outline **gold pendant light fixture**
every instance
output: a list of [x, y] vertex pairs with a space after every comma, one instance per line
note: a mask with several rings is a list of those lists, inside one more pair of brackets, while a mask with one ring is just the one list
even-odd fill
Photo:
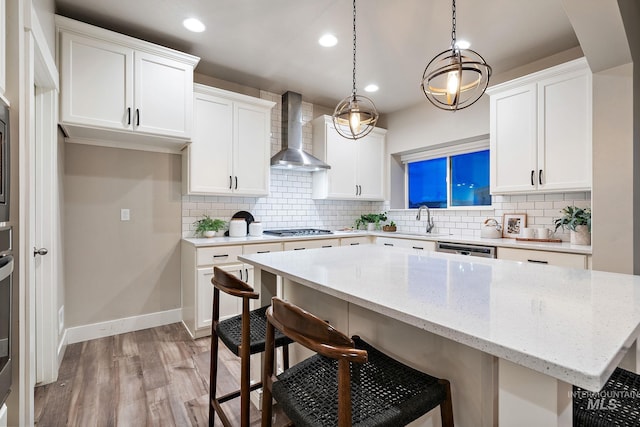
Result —
[[480, 98], [487, 88], [492, 70], [481, 55], [470, 49], [461, 49], [457, 46], [456, 37], [456, 2], [452, 0], [452, 40], [450, 49], [440, 53], [430, 61], [423, 73], [421, 88], [428, 100], [437, 107], [444, 110], [454, 111], [466, 108], [475, 103]]
[[342, 136], [349, 139], [356, 140], [365, 136], [373, 130], [378, 119], [379, 115], [372, 100], [365, 96], [357, 95], [356, 90], [356, 0], [353, 0], [353, 81], [352, 94], [343, 100], [337, 105], [333, 114], [333, 121], [336, 131]]

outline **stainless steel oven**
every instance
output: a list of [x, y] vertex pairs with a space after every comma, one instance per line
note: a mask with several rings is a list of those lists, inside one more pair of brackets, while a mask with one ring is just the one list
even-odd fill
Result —
[[2, 227], [0, 230], [0, 406], [4, 403], [11, 389], [11, 375], [12, 363], [11, 359], [12, 343], [11, 333], [12, 325], [12, 275], [14, 267], [14, 263], [12, 251], [12, 231], [11, 227]]

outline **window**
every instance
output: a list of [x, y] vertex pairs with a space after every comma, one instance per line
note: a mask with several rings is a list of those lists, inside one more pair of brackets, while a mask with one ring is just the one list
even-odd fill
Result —
[[[422, 153], [422, 160], [410, 158], [406, 160], [408, 208], [417, 208], [423, 205], [433, 208], [462, 207], [469, 206], [491, 206], [491, 199], [489, 181], [489, 149], [471, 151], [458, 148], [451, 154], [431, 157], [425, 159], [427, 153]], [[443, 153], [439, 149], [438, 154]]]

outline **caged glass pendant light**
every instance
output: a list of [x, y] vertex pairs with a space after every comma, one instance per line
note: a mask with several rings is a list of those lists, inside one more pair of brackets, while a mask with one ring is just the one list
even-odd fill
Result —
[[336, 131], [342, 136], [346, 138], [355, 140], [364, 137], [372, 131], [378, 119], [379, 115], [372, 100], [365, 96], [357, 95], [356, 90], [356, 1], [353, 0], [353, 81], [352, 94], [343, 100], [337, 105], [333, 114], [333, 121]]
[[437, 107], [444, 110], [454, 111], [466, 108], [473, 104], [480, 98], [487, 88], [492, 70], [481, 55], [470, 49], [460, 49], [456, 42], [456, 2], [452, 0], [452, 40], [450, 49], [440, 53], [429, 62], [423, 74], [421, 88], [428, 100]]

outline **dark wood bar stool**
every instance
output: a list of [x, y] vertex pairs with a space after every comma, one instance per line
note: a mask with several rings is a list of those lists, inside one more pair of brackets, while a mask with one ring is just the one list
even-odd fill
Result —
[[[248, 284], [234, 276], [214, 266], [214, 274], [212, 281], [214, 288], [212, 324], [210, 371], [209, 410], [209, 426], [213, 426], [216, 412], [224, 426], [232, 426], [221, 406], [222, 403], [240, 396], [241, 402], [241, 427], [249, 427], [250, 392], [263, 386], [261, 381], [250, 386], [250, 355], [264, 351], [267, 323], [265, 313], [268, 306], [251, 311], [249, 304], [251, 299], [256, 299], [260, 296]], [[241, 372], [240, 389], [216, 398], [217, 369], [218, 365], [218, 337], [237, 356], [241, 358]], [[240, 315], [221, 321], [219, 320], [220, 306], [220, 292], [242, 298], [242, 311]], [[285, 370], [289, 367], [288, 344], [293, 341], [279, 333], [275, 338], [275, 346], [283, 346], [283, 366]]]
[[596, 393], [574, 386], [573, 391], [573, 427], [601, 427], [608, 426], [623, 427], [640, 426], [640, 376], [634, 373], [618, 367], [605, 384], [601, 391]]
[[[272, 426], [272, 397], [296, 426], [335, 426], [344, 427], [353, 425], [394, 427], [406, 425], [440, 405], [442, 426], [449, 427], [454, 425], [449, 381], [436, 378], [409, 367], [375, 349], [357, 336], [350, 339], [319, 318], [284, 300], [274, 297], [271, 306], [267, 311], [267, 329], [263, 376], [262, 427]], [[277, 330], [282, 331], [286, 336], [317, 353], [274, 377], [274, 338]]]

